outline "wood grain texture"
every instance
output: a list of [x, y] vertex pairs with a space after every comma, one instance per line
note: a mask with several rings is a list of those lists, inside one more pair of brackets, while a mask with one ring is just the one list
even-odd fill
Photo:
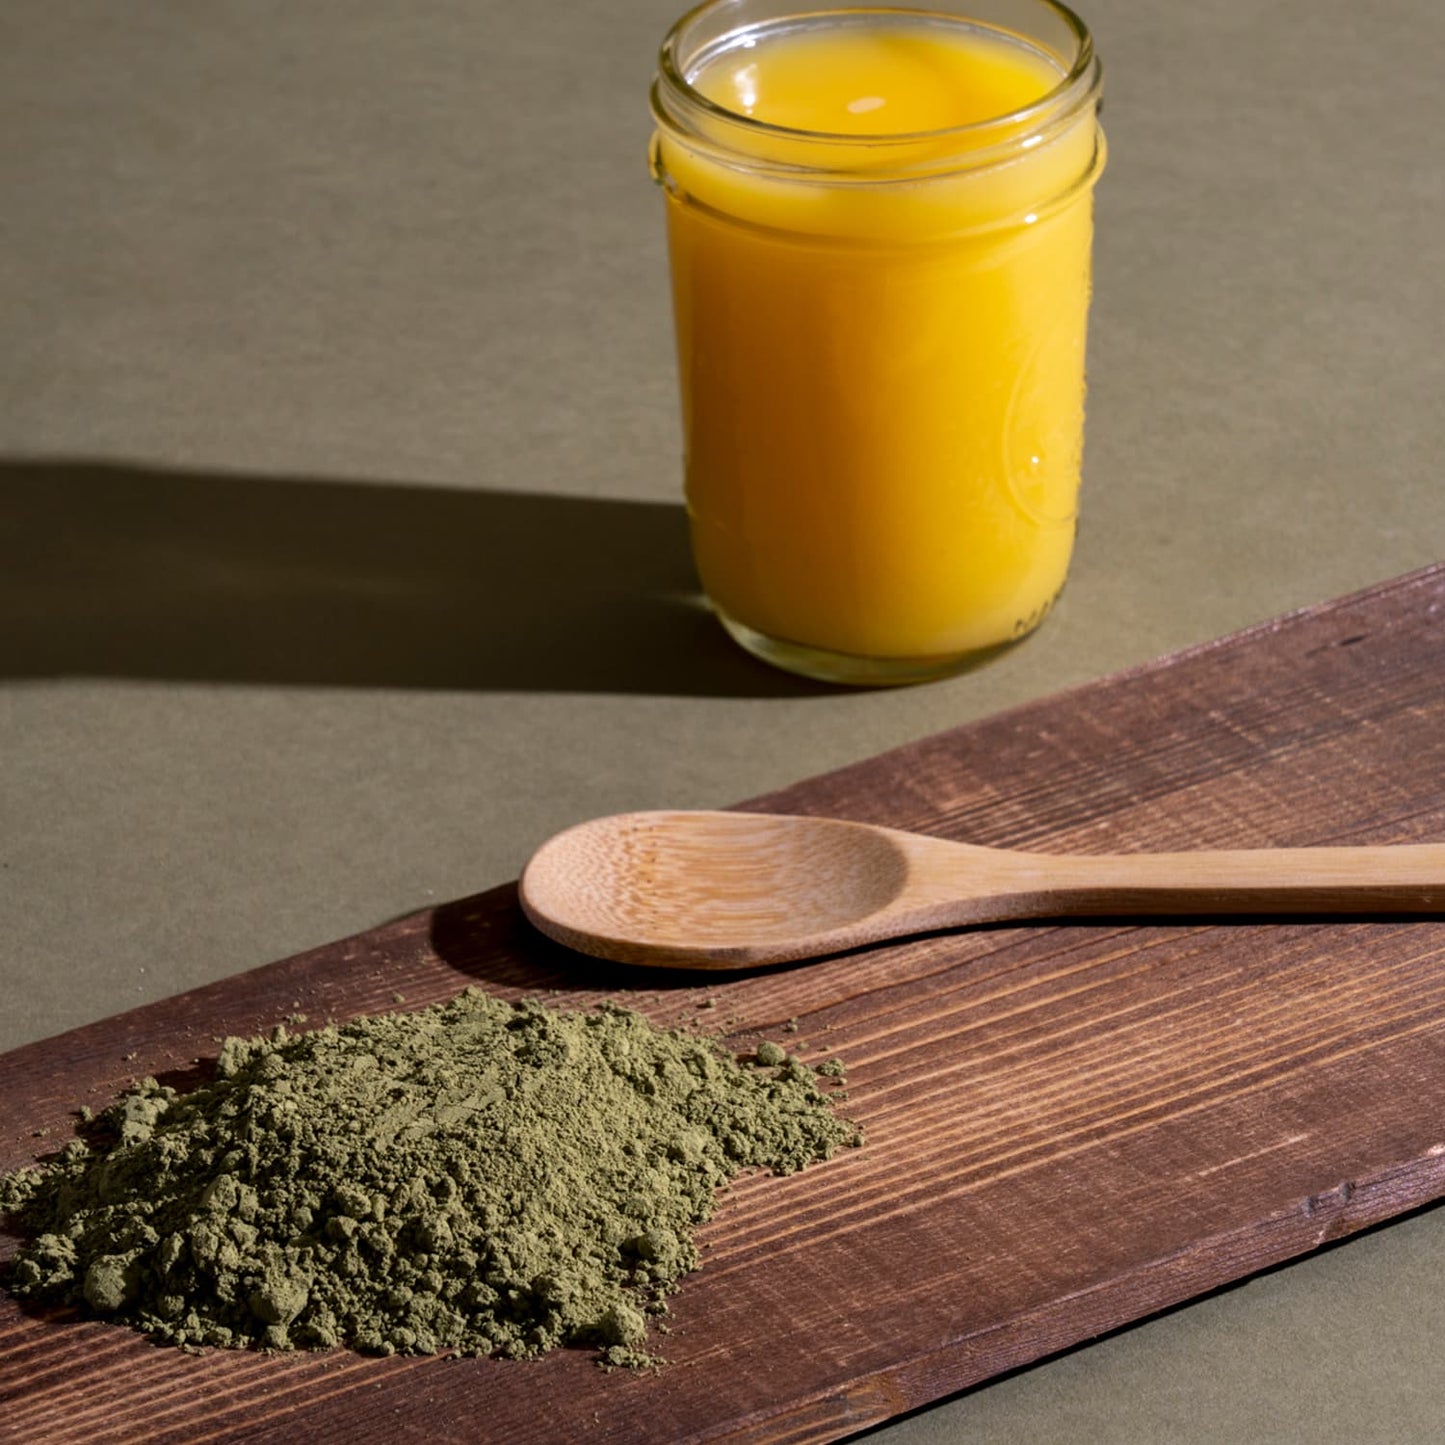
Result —
[[[793, 1177], [739, 1180], [703, 1233], [705, 1264], [674, 1300], [671, 1367], [657, 1375], [600, 1372], [581, 1351], [525, 1362], [172, 1352], [105, 1325], [0, 1305], [0, 1417], [7, 1440], [809, 1441], [834, 1439], [1302, 1252], [1445, 1194], [1445, 920], [1388, 917], [1130, 926], [1107, 917], [937, 935], [788, 969], [700, 978], [580, 960], [530, 930], [508, 885], [0, 1057], [0, 1167], [14, 1167], [68, 1136], [76, 1104], [101, 1105], [134, 1076], [201, 1077], [221, 1035], [267, 1028], [298, 1009], [317, 1022], [441, 999], [474, 982], [507, 998], [548, 991], [559, 1006], [620, 998], [662, 1022], [706, 1020], [740, 1047], [796, 1017], [806, 1057], [843, 1056], [867, 1145]], [[841, 816], [980, 844], [1080, 853], [1423, 842], [1445, 839], [1445, 569], [1436, 568], [888, 754], [745, 805], [750, 810]]]

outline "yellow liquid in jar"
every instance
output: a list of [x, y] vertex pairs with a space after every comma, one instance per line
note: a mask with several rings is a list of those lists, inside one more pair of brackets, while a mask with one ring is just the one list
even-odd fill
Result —
[[[656, 158], [666, 182], [694, 554], [706, 592], [728, 618], [770, 639], [858, 658], [948, 658], [986, 650], [1032, 630], [1062, 586], [1071, 554], [1081, 455], [1092, 182], [1101, 145], [1091, 106], [1032, 145], [1014, 144], [1005, 164], [969, 169], [968, 146], [1032, 137], [1029, 108], [1065, 79], [1054, 59], [999, 32], [953, 20], [872, 16], [863, 24], [826, 19], [758, 33], [709, 57], [689, 77], [694, 89], [729, 112], [791, 130], [857, 138], [828, 143], [830, 164], [849, 170], [847, 182], [786, 167], [817, 162], [817, 141], [772, 130], [756, 134], [757, 169], [663, 131]], [[1010, 117], [978, 134], [923, 134]], [[899, 162], [933, 172], [896, 178]]]

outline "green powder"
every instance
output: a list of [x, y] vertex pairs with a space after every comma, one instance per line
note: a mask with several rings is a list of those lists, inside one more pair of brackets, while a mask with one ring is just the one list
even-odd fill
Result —
[[375, 1353], [534, 1355], [563, 1344], [595, 1345], [606, 1363], [648, 1363], [642, 1344], [667, 1295], [699, 1261], [691, 1232], [713, 1212], [716, 1188], [748, 1166], [787, 1174], [859, 1140], [854, 1126], [836, 1117], [813, 1072], [775, 1046], [758, 1048], [756, 1065], [742, 1065], [712, 1044], [618, 1009], [563, 1014], [532, 1003], [511, 1005], [472, 989], [453, 1001], [417, 1012], [388, 1014], [306, 1034], [224, 1042], [215, 1080], [183, 1096], [148, 1078], [95, 1120], [53, 1163], [0, 1178], [0, 1212], [12, 1214], [29, 1237], [8, 1273], [8, 1288], [27, 1299], [81, 1305], [181, 1347], [352, 1348]]

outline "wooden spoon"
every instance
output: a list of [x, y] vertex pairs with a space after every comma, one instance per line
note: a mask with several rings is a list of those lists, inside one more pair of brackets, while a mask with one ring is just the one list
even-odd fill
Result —
[[544, 934], [583, 953], [633, 964], [728, 968], [814, 957], [901, 936], [983, 922], [1043, 916], [1445, 911], [1445, 844], [1304, 848], [1119, 855], [1048, 855], [968, 845], [871, 825], [823, 818], [725, 812], [655, 811], [600, 818], [566, 830], [539, 847], [521, 875], [521, 902], [528, 917]]

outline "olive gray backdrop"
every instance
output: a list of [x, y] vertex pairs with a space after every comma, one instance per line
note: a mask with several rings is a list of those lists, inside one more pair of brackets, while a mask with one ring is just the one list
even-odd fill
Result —
[[[9, 0], [0, 28], [0, 1047], [10, 1048], [513, 877], [546, 835], [585, 816], [647, 806], [718, 806], [1437, 559], [1445, 541], [1440, 455], [1445, 212], [1438, 142], [1445, 11], [1431, 1], [1093, 0], [1087, 11], [1105, 61], [1110, 165], [1100, 185], [1083, 520], [1072, 583], [1038, 636], [985, 670], [924, 689], [846, 695], [794, 684], [735, 652], [697, 605], [687, 558], [660, 200], [646, 178], [646, 91], [669, 1], [446, 4]], [[1445, 1405], [1444, 1215], [1437, 1209], [877, 1431], [891, 1445], [944, 1441], [1431, 1441]]]

